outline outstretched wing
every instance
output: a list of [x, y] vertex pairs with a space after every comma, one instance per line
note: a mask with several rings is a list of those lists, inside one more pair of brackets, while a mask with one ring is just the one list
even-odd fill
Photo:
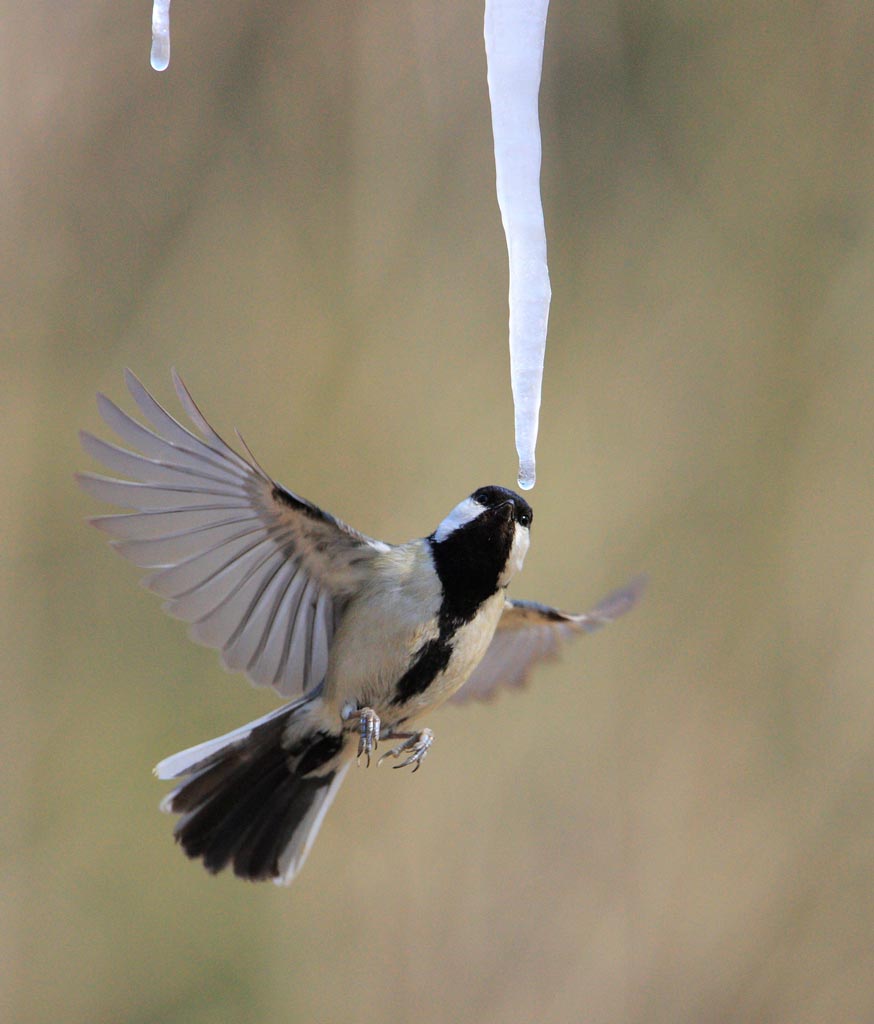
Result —
[[225, 667], [244, 672], [255, 685], [271, 686], [287, 698], [306, 692], [321, 682], [327, 667], [331, 638], [345, 603], [361, 584], [371, 560], [390, 548], [359, 533], [275, 483], [250, 456], [251, 462], [232, 450], [205, 420], [178, 375], [172, 374], [177, 395], [198, 436], [163, 409], [129, 370], [125, 374], [126, 383], [149, 428], [141, 425], [101, 394], [97, 403], [103, 419], [134, 452], [81, 432], [83, 448], [110, 471], [130, 478], [124, 480], [86, 473], [76, 475], [81, 487], [96, 498], [135, 511], [96, 517], [91, 523], [111, 537], [112, 547], [135, 564], [155, 570], [144, 579], [145, 585], [165, 599], [164, 610], [191, 624], [190, 635], [199, 643], [219, 649]]
[[625, 587], [610, 594], [593, 609], [586, 614], [570, 614], [533, 602], [507, 600], [495, 634], [485, 655], [466, 683], [450, 699], [459, 703], [477, 699], [486, 700], [492, 698], [499, 687], [519, 688], [526, 683], [533, 667], [539, 662], [556, 657], [563, 643], [579, 634], [591, 633], [624, 614], [634, 606], [643, 590], [644, 580], [640, 577], [633, 580]]

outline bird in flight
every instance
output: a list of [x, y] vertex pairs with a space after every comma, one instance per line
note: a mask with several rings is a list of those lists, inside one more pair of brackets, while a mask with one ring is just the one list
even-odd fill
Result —
[[127, 448], [81, 432], [84, 450], [118, 477], [78, 473], [77, 482], [95, 498], [132, 511], [102, 515], [91, 520], [122, 556], [150, 571], [144, 584], [163, 598], [166, 612], [189, 623], [193, 640], [218, 649], [225, 668], [245, 673], [255, 685], [271, 687], [288, 702], [260, 719], [162, 760], [155, 770], [159, 778], [181, 780], [162, 802], [162, 809], [178, 815], [174, 835], [186, 854], [215, 873], [229, 866], [242, 878], [289, 884], [303, 865], [326, 813], [351, 764], [369, 763], [381, 744], [392, 743], [379, 758], [416, 771], [431, 748], [434, 734], [420, 720], [446, 701], [486, 700], [499, 688], [523, 686], [536, 662], [555, 656], [563, 641], [611, 622], [635, 605], [643, 583], [638, 579], [607, 597], [587, 614], [570, 614], [533, 602], [509, 599], [506, 592], [528, 549], [533, 510], [521, 496], [500, 486], [483, 486], [458, 504], [429, 536], [395, 546], [369, 538], [277, 483], [262, 469], [240, 437], [245, 456], [228, 446], [209, 424], [174, 371], [175, 391], [192, 428], [176, 420], [128, 370], [125, 382], [147, 426], [135, 420], [102, 394], [98, 396], [99, 413]]

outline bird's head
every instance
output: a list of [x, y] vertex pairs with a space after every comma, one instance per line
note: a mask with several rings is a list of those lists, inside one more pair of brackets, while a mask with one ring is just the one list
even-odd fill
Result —
[[509, 583], [515, 573], [521, 569], [529, 544], [529, 530], [533, 517], [531, 506], [515, 492], [499, 486], [486, 486], [480, 488], [454, 508], [445, 518], [430, 538], [435, 562], [445, 590], [471, 594], [471, 600], [481, 601]]

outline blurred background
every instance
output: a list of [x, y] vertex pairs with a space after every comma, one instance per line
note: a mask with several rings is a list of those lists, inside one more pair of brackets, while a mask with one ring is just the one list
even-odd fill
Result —
[[553, 286], [531, 554], [513, 593], [579, 610], [642, 570], [651, 584], [640, 608], [494, 704], [434, 714], [437, 744], [423, 772], [353, 771], [301, 876], [289, 891], [210, 876], [176, 850], [151, 768], [161, 757], [249, 720], [277, 702], [221, 671], [213, 652], [195, 646], [84, 519], [100, 510], [72, 484], [74, 469], [94, 468], [77, 446], [79, 427], [104, 434], [93, 399], [100, 389], [130, 409], [120, 373], [127, 364], [175, 411], [168, 369], [174, 364], [220, 432], [238, 426], [263, 464], [281, 481], [374, 536], [398, 542], [430, 531], [459, 498], [485, 482], [514, 486], [516, 468], [507, 359], [506, 250], [496, 205], [480, 1], [174, 3], [170, 70], [149, 69], [149, 3], [0, 4], [0, 407], [2, 411], [2, 804], [0, 822], [0, 1020], [31, 1024], [416, 1020], [595, 1024], [724, 1021], [844, 1024], [874, 1020], [874, 400], [874, 21], [863, 3], [551, 2], [542, 92], [543, 184]]

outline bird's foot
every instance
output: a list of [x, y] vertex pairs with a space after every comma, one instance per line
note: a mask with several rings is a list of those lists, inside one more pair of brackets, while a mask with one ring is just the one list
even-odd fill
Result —
[[380, 757], [378, 764], [389, 757], [397, 758], [407, 754], [409, 755], [400, 763], [393, 766], [395, 768], [403, 768], [412, 764], [413, 772], [417, 771], [434, 741], [434, 735], [431, 729], [426, 728], [416, 733], [408, 734], [394, 734], [397, 736], [406, 737], [404, 742], [395, 747]]
[[371, 753], [377, 749], [380, 736], [380, 720], [376, 712], [372, 708], [366, 707], [357, 710], [359, 725], [359, 740], [357, 758], [359, 763], [362, 756], [366, 757], [366, 767], [370, 765]]

